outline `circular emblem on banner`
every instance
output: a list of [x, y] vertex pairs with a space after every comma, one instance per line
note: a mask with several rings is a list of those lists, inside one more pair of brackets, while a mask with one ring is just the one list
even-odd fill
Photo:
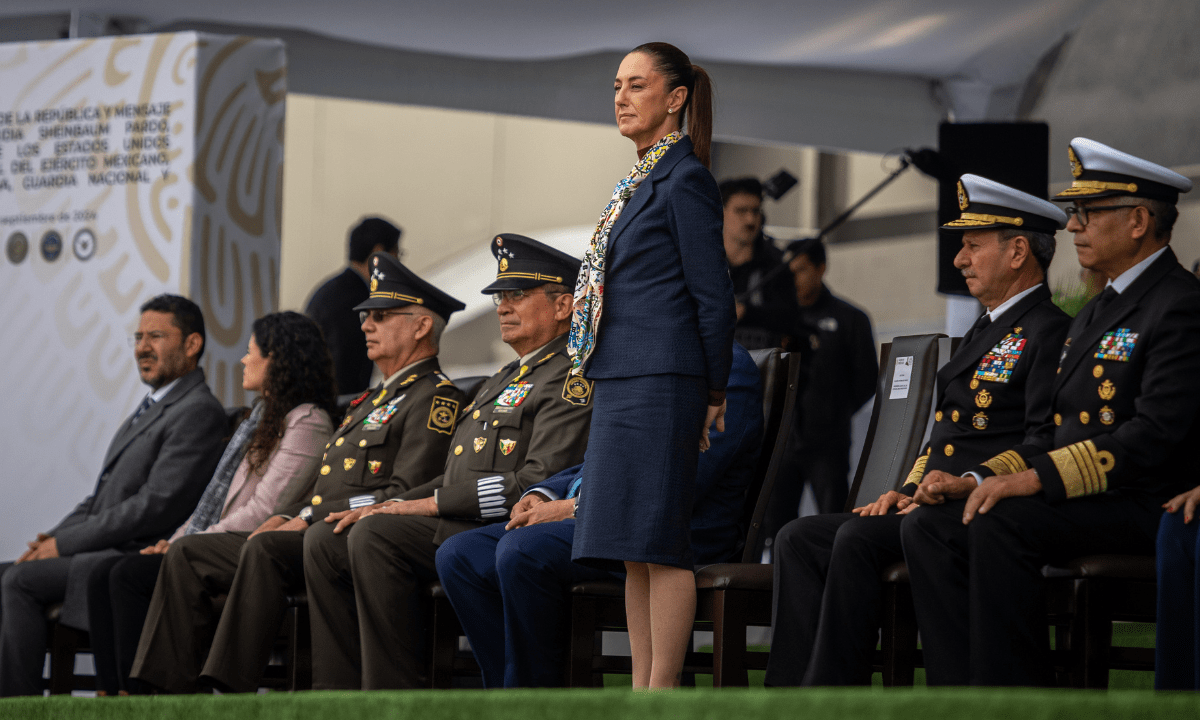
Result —
[[97, 243], [93, 232], [89, 229], [85, 228], [78, 231], [75, 235], [73, 241], [73, 252], [77, 259], [84, 261], [91, 259], [95, 252]]
[[41, 253], [44, 259], [48, 262], [53, 262], [57, 260], [63, 249], [63, 242], [62, 237], [56, 230], [49, 230], [43, 236], [41, 242]]
[[29, 247], [28, 239], [24, 233], [18, 232], [14, 232], [8, 239], [6, 245], [6, 254], [9, 261], [14, 264], [21, 264], [27, 255]]

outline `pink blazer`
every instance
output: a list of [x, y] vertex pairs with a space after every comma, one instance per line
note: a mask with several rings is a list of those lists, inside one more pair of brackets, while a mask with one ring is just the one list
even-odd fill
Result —
[[[249, 456], [243, 458], [232, 479], [219, 522], [201, 532], [253, 531], [272, 514], [280, 498], [292, 482], [305, 484], [314, 472], [333, 430], [328, 414], [311, 403], [305, 403], [293, 408], [286, 416], [284, 434], [265, 465], [254, 475], [248, 474]], [[169, 539], [173, 542], [183, 536], [191, 517]]]

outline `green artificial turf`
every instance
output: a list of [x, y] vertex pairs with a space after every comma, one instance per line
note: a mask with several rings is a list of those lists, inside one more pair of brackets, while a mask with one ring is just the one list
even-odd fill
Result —
[[688, 690], [649, 694], [603, 690], [569, 690], [334, 692], [274, 693], [267, 695], [187, 696], [116, 698], [20, 698], [0, 700], [0, 716], [8, 720], [70, 720], [89, 718], [105, 720], [307, 720], [326, 717], [335, 720], [593, 720], [682, 718], [688, 720], [764, 720], [771, 718], [894, 720], [1012, 720], [1020, 720], [1194, 719], [1200, 712], [1200, 695], [1123, 691], [936, 689], [921, 690], [860, 688], [771, 690], [758, 689]]

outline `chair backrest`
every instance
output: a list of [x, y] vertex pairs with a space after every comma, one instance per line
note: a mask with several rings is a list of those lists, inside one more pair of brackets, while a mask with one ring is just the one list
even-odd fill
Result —
[[479, 389], [488, 378], [487, 376], [470, 376], [456, 379], [453, 382], [465, 395], [469, 400], [474, 398]]
[[751, 355], [759, 369], [763, 387], [764, 437], [754, 474], [747, 488], [742, 516], [742, 525], [746, 530], [741, 562], [758, 562], [755, 554], [767, 506], [782, 463], [796, 413], [795, 407], [799, 391], [800, 357], [798, 352], [785, 352], [779, 349], [751, 350]]
[[897, 337], [881, 347], [880, 374], [869, 427], [848, 499], [846, 510], [874, 500], [884, 492], [900, 487], [911, 468], [924, 440], [934, 395], [939, 357], [939, 339], [947, 337], [942, 334]]

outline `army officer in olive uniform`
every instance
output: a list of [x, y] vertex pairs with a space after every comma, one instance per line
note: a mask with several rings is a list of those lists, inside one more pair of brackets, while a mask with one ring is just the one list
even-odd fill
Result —
[[919, 508], [905, 519], [901, 529], [930, 684], [1037, 685], [1052, 680], [1046, 645], [1043, 566], [1093, 554], [1152, 554], [1162, 504], [1194, 480], [1196, 449], [1200, 442], [1200, 282], [1179, 263], [1169, 246], [1179, 193], [1190, 190], [1191, 182], [1170, 170], [1087, 139], [1076, 138], [1068, 151], [1075, 182], [1055, 199], [1075, 203], [1067, 211], [1080, 264], [1109, 278], [1107, 288], [1080, 311], [1068, 330], [1050, 395], [1054, 432], [1046, 441], [1023, 444], [977, 472], [986, 479], [963, 501]]
[[[380, 253], [371, 256], [370, 297], [359, 305], [369, 355], [386, 379], [382, 385], [359, 396], [334, 434], [308, 489], [252, 533], [196, 534], [175, 542], [168, 552], [158, 579], [133, 668], [133, 676], [169, 692], [197, 690], [197, 683], [228, 691], [251, 692], [257, 688], [286, 607], [286, 595], [302, 588], [303, 537], [310, 525], [331, 513], [365, 506], [426, 483], [441, 470], [464, 396], [440, 370], [437, 356], [440, 336], [450, 315], [465, 306], [415, 275], [389, 254]], [[216, 621], [211, 598], [229, 592], [206, 662], [208, 639]]]
[[989, 309], [964, 337], [948, 363], [937, 373], [936, 414], [931, 436], [900, 491], [892, 491], [850, 513], [811, 516], [791, 522], [780, 532], [776, 546], [774, 632], [765, 683], [772, 686], [869, 684], [881, 613], [881, 571], [902, 557], [900, 530], [904, 511], [923, 482], [949, 473], [957, 477], [981, 463], [997, 464], [1009, 448], [1051, 432], [1049, 392], [1070, 318], [1052, 303], [1044, 278], [1055, 252], [1054, 232], [1066, 224], [1066, 215], [1052, 203], [969, 173], [959, 183], [961, 216], [942, 228], [964, 233], [955, 265], [967, 278], [968, 290]]
[[482, 290], [496, 302], [502, 338], [520, 357], [487, 380], [461, 415], [442, 474], [423, 485], [396, 495], [392, 501], [350, 512], [334, 514], [312, 528], [305, 539], [305, 570], [313, 638], [313, 688], [318, 689], [375, 689], [419, 687], [425, 656], [422, 588], [437, 577], [434, 559], [438, 545], [450, 535], [488, 523], [503, 522], [525, 489], [583, 460], [591, 418], [591, 383], [581, 378], [567, 378], [571, 363], [566, 346], [578, 260], [529, 238], [507, 234], [495, 237], [490, 247], [498, 262], [497, 280]]

